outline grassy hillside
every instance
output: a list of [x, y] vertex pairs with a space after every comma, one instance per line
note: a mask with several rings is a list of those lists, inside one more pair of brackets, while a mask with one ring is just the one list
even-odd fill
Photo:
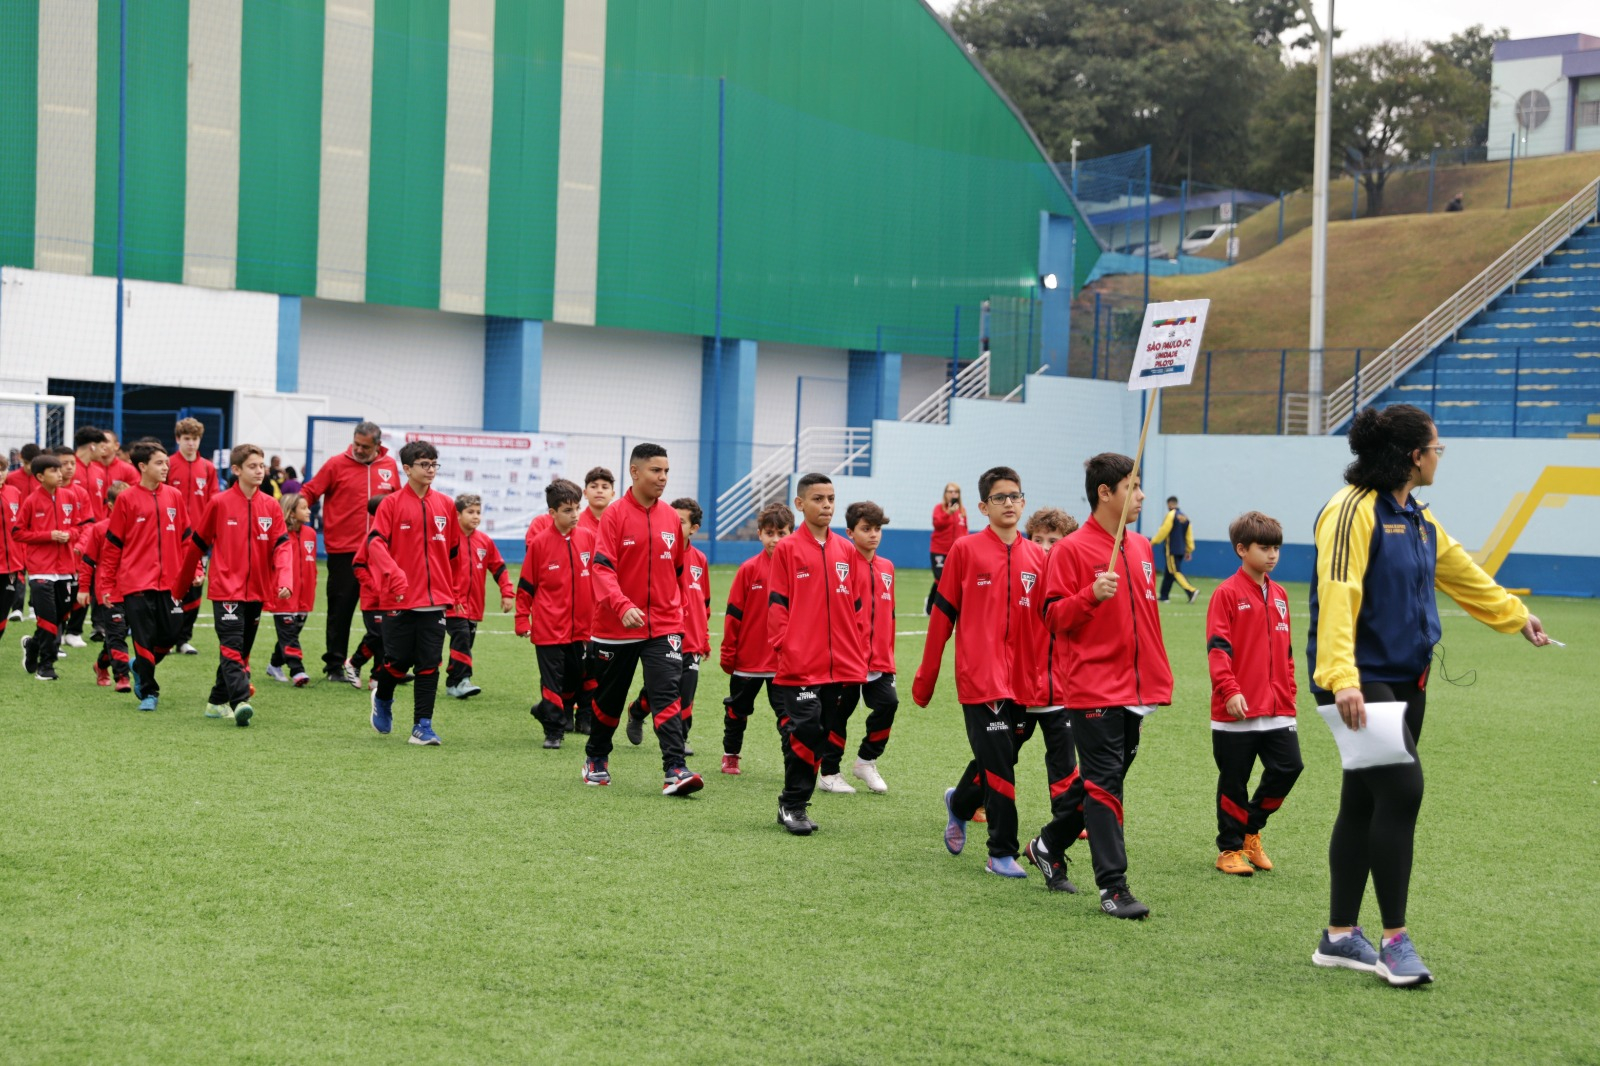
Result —
[[[1511, 210], [1383, 217], [1336, 224], [1329, 230], [1325, 387], [1329, 390], [1351, 376], [1357, 347], [1366, 361], [1391, 344], [1547, 216], [1551, 207], [1542, 205]], [[1289, 357], [1286, 387], [1291, 391], [1305, 389], [1305, 348], [1308, 342], [1311, 235], [1308, 228], [1266, 253], [1217, 274], [1151, 280], [1152, 300], [1209, 298], [1212, 302], [1204, 345], [1213, 352], [1209, 432], [1273, 432], [1281, 348], [1302, 349]], [[1201, 429], [1202, 387], [1199, 375], [1193, 388], [1172, 391], [1165, 399], [1164, 428], [1170, 432], [1192, 432]], [[1143, 278], [1112, 279], [1123, 292], [1137, 293]]]

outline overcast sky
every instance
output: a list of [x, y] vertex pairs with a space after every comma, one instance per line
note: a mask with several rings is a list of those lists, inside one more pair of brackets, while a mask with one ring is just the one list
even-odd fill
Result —
[[[1582, 32], [1600, 37], [1600, 5], [1590, 0], [1337, 0], [1335, 23], [1343, 32], [1337, 47], [1342, 50], [1393, 38], [1421, 41], [1447, 38], [1453, 33], [1480, 22], [1489, 28], [1506, 27], [1514, 39]], [[956, 6], [957, 0], [930, 0], [934, 8], [946, 14]], [[1314, 0], [1317, 19], [1325, 19], [1329, 0]]]

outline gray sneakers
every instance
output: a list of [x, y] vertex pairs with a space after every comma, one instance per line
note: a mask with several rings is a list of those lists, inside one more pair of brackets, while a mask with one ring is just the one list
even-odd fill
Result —
[[1377, 949], [1365, 938], [1362, 928], [1357, 926], [1350, 935], [1337, 942], [1332, 941], [1328, 932], [1324, 929], [1320, 943], [1311, 960], [1318, 966], [1347, 968], [1367, 972], [1375, 972], [1379, 957]]
[[1424, 965], [1407, 933], [1402, 933], [1397, 937], [1384, 945], [1378, 954], [1376, 973], [1392, 987], [1418, 986], [1432, 981], [1431, 971]]

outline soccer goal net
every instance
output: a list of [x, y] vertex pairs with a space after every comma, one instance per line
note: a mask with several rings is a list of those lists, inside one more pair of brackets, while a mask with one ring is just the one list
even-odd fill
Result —
[[75, 399], [69, 396], [63, 396], [0, 392], [0, 447], [4, 448], [7, 459], [24, 444], [33, 443], [42, 447], [71, 446], [75, 428]]

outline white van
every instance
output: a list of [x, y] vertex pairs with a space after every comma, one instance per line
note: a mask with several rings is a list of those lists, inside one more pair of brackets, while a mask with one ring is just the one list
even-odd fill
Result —
[[1191, 254], [1207, 247], [1220, 238], [1232, 235], [1236, 229], [1236, 223], [1215, 223], [1193, 229], [1181, 242], [1181, 254]]

